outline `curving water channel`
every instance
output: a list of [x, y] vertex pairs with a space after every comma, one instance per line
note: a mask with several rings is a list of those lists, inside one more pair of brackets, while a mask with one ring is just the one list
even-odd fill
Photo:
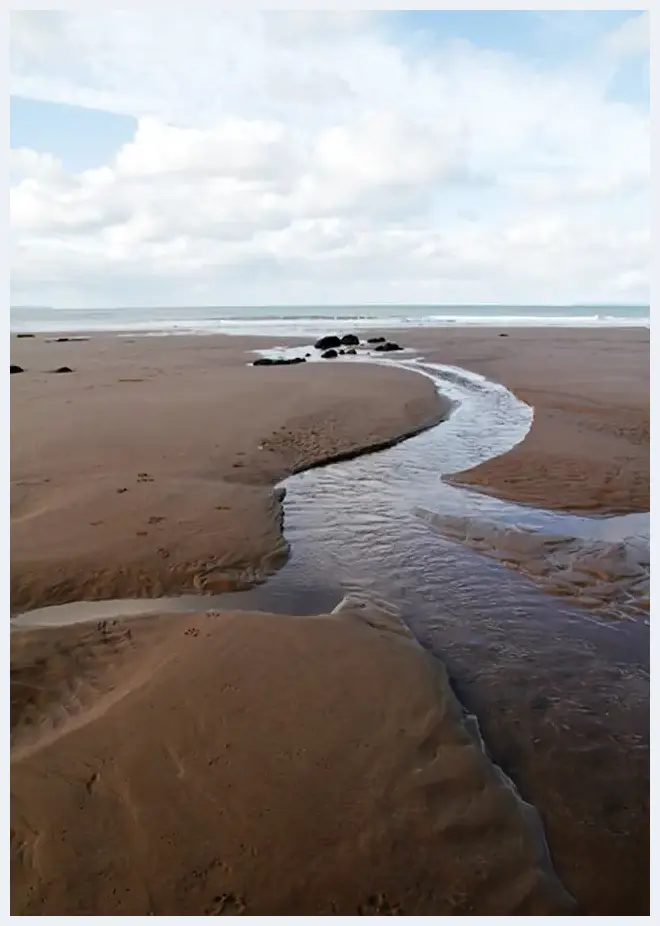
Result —
[[[561, 595], [603, 617], [638, 619], [647, 624], [649, 587], [649, 514], [636, 514], [605, 518], [574, 516], [508, 502], [464, 487], [449, 485], [443, 478], [505, 453], [525, 437], [533, 420], [533, 410], [502, 386], [470, 371], [413, 358], [385, 359], [372, 354], [352, 359], [397, 366], [429, 377], [453, 406], [450, 417], [439, 425], [386, 450], [297, 474], [285, 481], [285, 532], [292, 552], [287, 565], [261, 589], [278, 610], [308, 611], [311, 596], [315, 609], [329, 584], [333, 600], [344, 589], [373, 590], [408, 609], [416, 597], [438, 601], [437, 592], [473, 604], [494, 594], [518, 607], [532, 588], [484, 560], [485, 556], [522, 574], [546, 591]], [[153, 601], [79, 603], [35, 610], [16, 619], [13, 626], [65, 622], [115, 614], [134, 615], [161, 608], [166, 600], [180, 608], [199, 607], [199, 596]], [[205, 604], [228, 603], [228, 595], [205, 597]], [[302, 352], [283, 348], [259, 353], [278, 356]], [[247, 602], [253, 591], [230, 596]], [[526, 614], [534, 603], [525, 600]]]
[[504, 453], [526, 436], [534, 411], [501, 386], [465, 370], [400, 356], [396, 359], [354, 358], [392, 364], [429, 376], [454, 406], [448, 421], [388, 449], [298, 474], [285, 481], [285, 533], [291, 549], [287, 564], [261, 586], [246, 592], [150, 601], [80, 603], [32, 611], [13, 620], [15, 628], [177, 610], [242, 608], [299, 614], [327, 613], [347, 591], [363, 593], [394, 603], [421, 643], [443, 659], [465, 706], [476, 714], [491, 755], [541, 813], [557, 870], [568, 889], [593, 912], [631, 912], [648, 887], [648, 671], [649, 515], [589, 519], [515, 504], [445, 482], [442, 478]]

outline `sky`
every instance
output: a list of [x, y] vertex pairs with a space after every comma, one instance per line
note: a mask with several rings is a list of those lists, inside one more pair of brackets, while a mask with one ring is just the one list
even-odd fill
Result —
[[628, 12], [219, 12], [199, 10], [164, 15], [146, 11], [14, 11], [11, 15], [11, 304], [83, 307], [198, 305], [322, 305], [392, 303], [647, 303], [649, 299], [650, 215], [649, 14]]

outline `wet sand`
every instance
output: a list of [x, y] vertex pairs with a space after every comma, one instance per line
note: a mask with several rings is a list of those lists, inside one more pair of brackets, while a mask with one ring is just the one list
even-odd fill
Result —
[[[142, 338], [131, 343], [117, 337], [62, 344], [29, 339], [12, 342], [12, 356], [27, 372], [12, 377], [11, 476], [12, 607], [20, 610], [75, 600], [130, 597], [156, 597], [187, 592], [219, 592], [248, 586], [283, 563], [287, 552], [280, 530], [281, 506], [272, 486], [287, 475], [329, 458], [388, 442], [440, 421], [448, 409], [429, 381], [414, 374], [368, 365], [259, 368], [245, 366], [253, 342], [230, 338], [163, 338]], [[74, 374], [48, 374], [41, 371], [69, 365]]]
[[649, 434], [650, 408], [649, 329], [533, 329], [502, 330], [440, 329], [407, 332], [399, 336], [404, 344], [419, 348], [429, 360], [465, 367], [503, 384], [536, 410], [532, 429], [524, 442], [507, 454], [451, 479], [452, 483], [466, 485], [504, 498], [552, 509], [594, 514], [616, 514], [649, 510]]
[[[539, 868], [531, 849], [532, 829], [500, 788], [495, 770], [472, 745], [466, 753], [464, 724], [441, 670], [432, 666], [382, 611], [301, 620], [263, 615], [184, 616], [12, 634], [12, 902], [15, 913], [312, 913], [561, 913], [564, 899]], [[277, 479], [328, 454], [346, 452], [424, 425], [443, 414], [424, 379], [395, 370], [325, 366], [245, 370], [244, 339], [153, 338], [119, 346], [114, 338], [75, 344], [12, 343], [12, 359], [30, 371], [12, 379], [12, 600], [44, 603], [81, 597], [81, 589], [148, 595], [166, 592], [153, 548], [168, 522], [167, 572], [211, 590], [249, 579], [284, 555], [271, 488]], [[504, 382], [537, 409], [533, 430], [520, 448], [468, 474], [482, 488], [561, 508], [570, 497], [594, 511], [644, 509], [635, 472], [648, 475], [648, 445], [643, 442], [644, 414], [648, 433], [648, 332], [514, 332], [496, 342], [494, 332], [396, 332], [401, 343], [422, 347], [429, 359], [466, 366]], [[584, 912], [644, 913], [643, 820], [619, 830], [628, 800], [643, 804], [643, 795], [625, 792], [617, 805], [601, 809], [620, 858], [631, 858], [620, 886], [612, 883], [612, 867], [596, 870], [601, 816], [594, 820], [592, 850], [579, 866], [561, 850], [572, 880], [581, 887]], [[483, 716], [485, 735], [501, 765], [516, 768], [511, 710]], [[553, 746], [566, 716], [583, 726], [582, 708], [563, 705], [559, 693], [543, 707]], [[571, 752], [564, 784], [571, 806], [583, 787], [584, 762]], [[628, 746], [643, 788], [644, 745], [636, 728]], [[604, 434], [622, 476], [608, 481], [600, 434]], [[606, 746], [585, 754], [597, 776], [607, 764]], [[575, 374], [576, 343], [599, 359]], [[558, 813], [551, 822], [551, 845], [572, 828]], [[641, 431], [620, 428], [624, 398]], [[34, 374], [62, 363], [78, 370], [69, 376]], [[546, 760], [543, 742], [529, 747], [538, 764]], [[239, 383], [243, 415], [233, 417]], [[525, 685], [527, 669], [522, 665], [514, 683]], [[470, 701], [470, 680], [458, 692]], [[583, 490], [571, 489], [571, 472]]]
[[349, 601], [341, 613], [309, 619], [245, 613], [178, 616], [22, 633], [13, 641], [12, 912], [16, 915], [304, 915], [561, 914], [574, 908], [549, 866], [538, 818], [490, 763], [452, 694], [442, 667], [413, 641], [394, 615]]
[[[394, 439], [439, 421], [447, 411], [427, 380], [401, 371], [351, 364], [247, 369], [245, 350], [264, 343], [252, 338], [209, 337], [95, 338], [84, 342], [48, 343], [43, 338], [12, 340], [12, 359], [27, 371], [12, 378], [11, 475], [12, 607], [24, 609], [86, 598], [136, 597], [243, 588], [269, 573], [287, 557], [279, 527], [281, 508], [270, 487], [285, 476], [322, 460]], [[502, 382], [535, 408], [534, 424], [526, 440], [507, 454], [451, 478], [455, 482], [504, 497], [551, 508], [602, 514], [649, 510], [649, 331], [632, 329], [603, 330], [511, 329], [504, 338], [491, 329], [399, 331], [396, 336], [431, 360], [464, 366]], [[69, 374], [45, 373], [64, 364], [76, 372]]]

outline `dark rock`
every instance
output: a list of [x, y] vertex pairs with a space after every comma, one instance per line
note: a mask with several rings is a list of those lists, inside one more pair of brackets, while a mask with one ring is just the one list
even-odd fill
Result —
[[51, 372], [58, 373], [73, 373], [74, 371], [70, 368], [67, 366], [63, 366]]
[[295, 365], [306, 362], [305, 357], [285, 358], [267, 358], [259, 358], [253, 362], [252, 366], [270, 366]]
[[367, 338], [367, 343], [373, 344], [384, 343], [386, 340], [386, 338], [381, 336], [377, 337]]
[[344, 349], [340, 349], [339, 352], [340, 355], [342, 356], [346, 354], [346, 351]]
[[333, 348], [339, 348], [342, 342], [338, 336], [333, 335], [331, 336], [325, 336], [319, 339], [314, 345], [317, 350], [325, 350]]
[[351, 348], [345, 351], [346, 355], [355, 355], [358, 353], [357, 352], [355, 348]]
[[394, 342], [385, 341], [385, 343], [380, 343], [375, 347], [375, 351], [380, 352], [387, 352], [400, 351], [404, 349], [401, 346]]
[[60, 337], [48, 339], [48, 343], [53, 343], [76, 342], [87, 341], [90, 339], [86, 337], [67, 337], [63, 336]]
[[10, 367], [10, 375], [24, 372], [23, 368], [17, 365], [11, 364]]
[[34, 338], [35, 336], [34, 334], [30, 333], [19, 333], [15, 336], [18, 338]]
[[507, 337], [510, 336], [506, 333], [501, 333], [500, 332], [499, 337]]
[[322, 353], [322, 359], [335, 359], [338, 355], [337, 351], [333, 349], [329, 349]]
[[311, 357], [311, 354], [310, 353], [306, 353], [305, 356], [307, 358]]
[[351, 346], [360, 344], [359, 337], [354, 334], [347, 334], [342, 336], [340, 340], [343, 345], [347, 345]]

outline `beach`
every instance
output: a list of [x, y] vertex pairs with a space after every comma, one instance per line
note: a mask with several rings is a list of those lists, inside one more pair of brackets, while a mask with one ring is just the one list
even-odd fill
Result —
[[463, 329], [458, 333], [435, 330], [430, 336], [416, 332], [408, 336], [405, 342], [424, 351], [426, 358], [469, 368], [503, 384], [535, 409], [533, 427], [524, 442], [507, 454], [457, 477], [454, 482], [488, 491], [501, 497], [549, 508], [603, 515], [649, 510], [649, 333], [643, 329], [560, 329], [537, 328], [494, 331], [485, 336], [482, 331]]
[[[429, 382], [416, 375], [355, 364], [349, 371], [332, 366], [260, 368], [247, 367], [245, 349], [257, 345], [240, 339], [143, 338], [132, 342], [102, 337], [88, 342], [44, 343], [30, 340], [14, 342], [15, 355], [28, 372], [13, 378], [12, 453], [12, 606], [22, 609], [88, 598], [153, 597], [190, 591], [223, 591], [241, 587], [280, 565], [286, 554], [280, 529], [281, 505], [272, 487], [287, 474], [333, 457], [388, 442], [440, 421], [447, 409]], [[40, 372], [63, 364], [76, 372], [57, 375]]]
[[545, 861], [540, 824], [499, 776], [470, 731], [443, 674], [389, 613], [348, 603], [341, 613], [312, 619], [246, 613], [149, 619], [99, 629], [87, 626], [27, 634], [15, 656], [18, 674], [30, 675], [36, 653], [51, 654], [29, 681], [50, 683], [38, 705], [17, 707], [12, 792], [12, 904], [16, 914], [123, 915], [300, 915], [486, 913], [544, 914], [571, 911], [574, 906]]
[[[19, 914], [414, 914], [554, 914], [573, 911], [572, 893], [579, 912], [643, 913], [648, 907], [648, 848], [642, 811], [624, 834], [594, 835], [593, 858], [582, 864], [570, 858], [570, 829], [543, 819], [560, 859], [556, 877], [538, 839], [541, 824], [498, 772], [452, 692], [443, 665], [423, 652], [388, 604], [349, 599], [339, 612], [310, 618], [237, 612], [173, 615], [12, 633], [12, 907]], [[251, 368], [249, 352], [274, 340], [211, 335], [50, 342], [42, 336], [12, 341], [12, 360], [26, 371], [12, 378], [11, 599], [14, 611], [71, 601], [234, 591], [265, 580], [288, 558], [277, 483], [294, 472], [389, 444], [439, 423], [452, 411], [428, 379], [406, 370], [354, 362]], [[382, 331], [431, 362], [456, 365], [503, 384], [535, 410], [526, 439], [504, 455], [448, 478], [451, 483], [542, 508], [596, 514], [643, 512], [649, 508], [649, 340], [643, 329], [423, 329]], [[637, 777], [630, 805], [647, 802], [648, 782]], [[66, 364], [73, 373], [47, 373]]]

